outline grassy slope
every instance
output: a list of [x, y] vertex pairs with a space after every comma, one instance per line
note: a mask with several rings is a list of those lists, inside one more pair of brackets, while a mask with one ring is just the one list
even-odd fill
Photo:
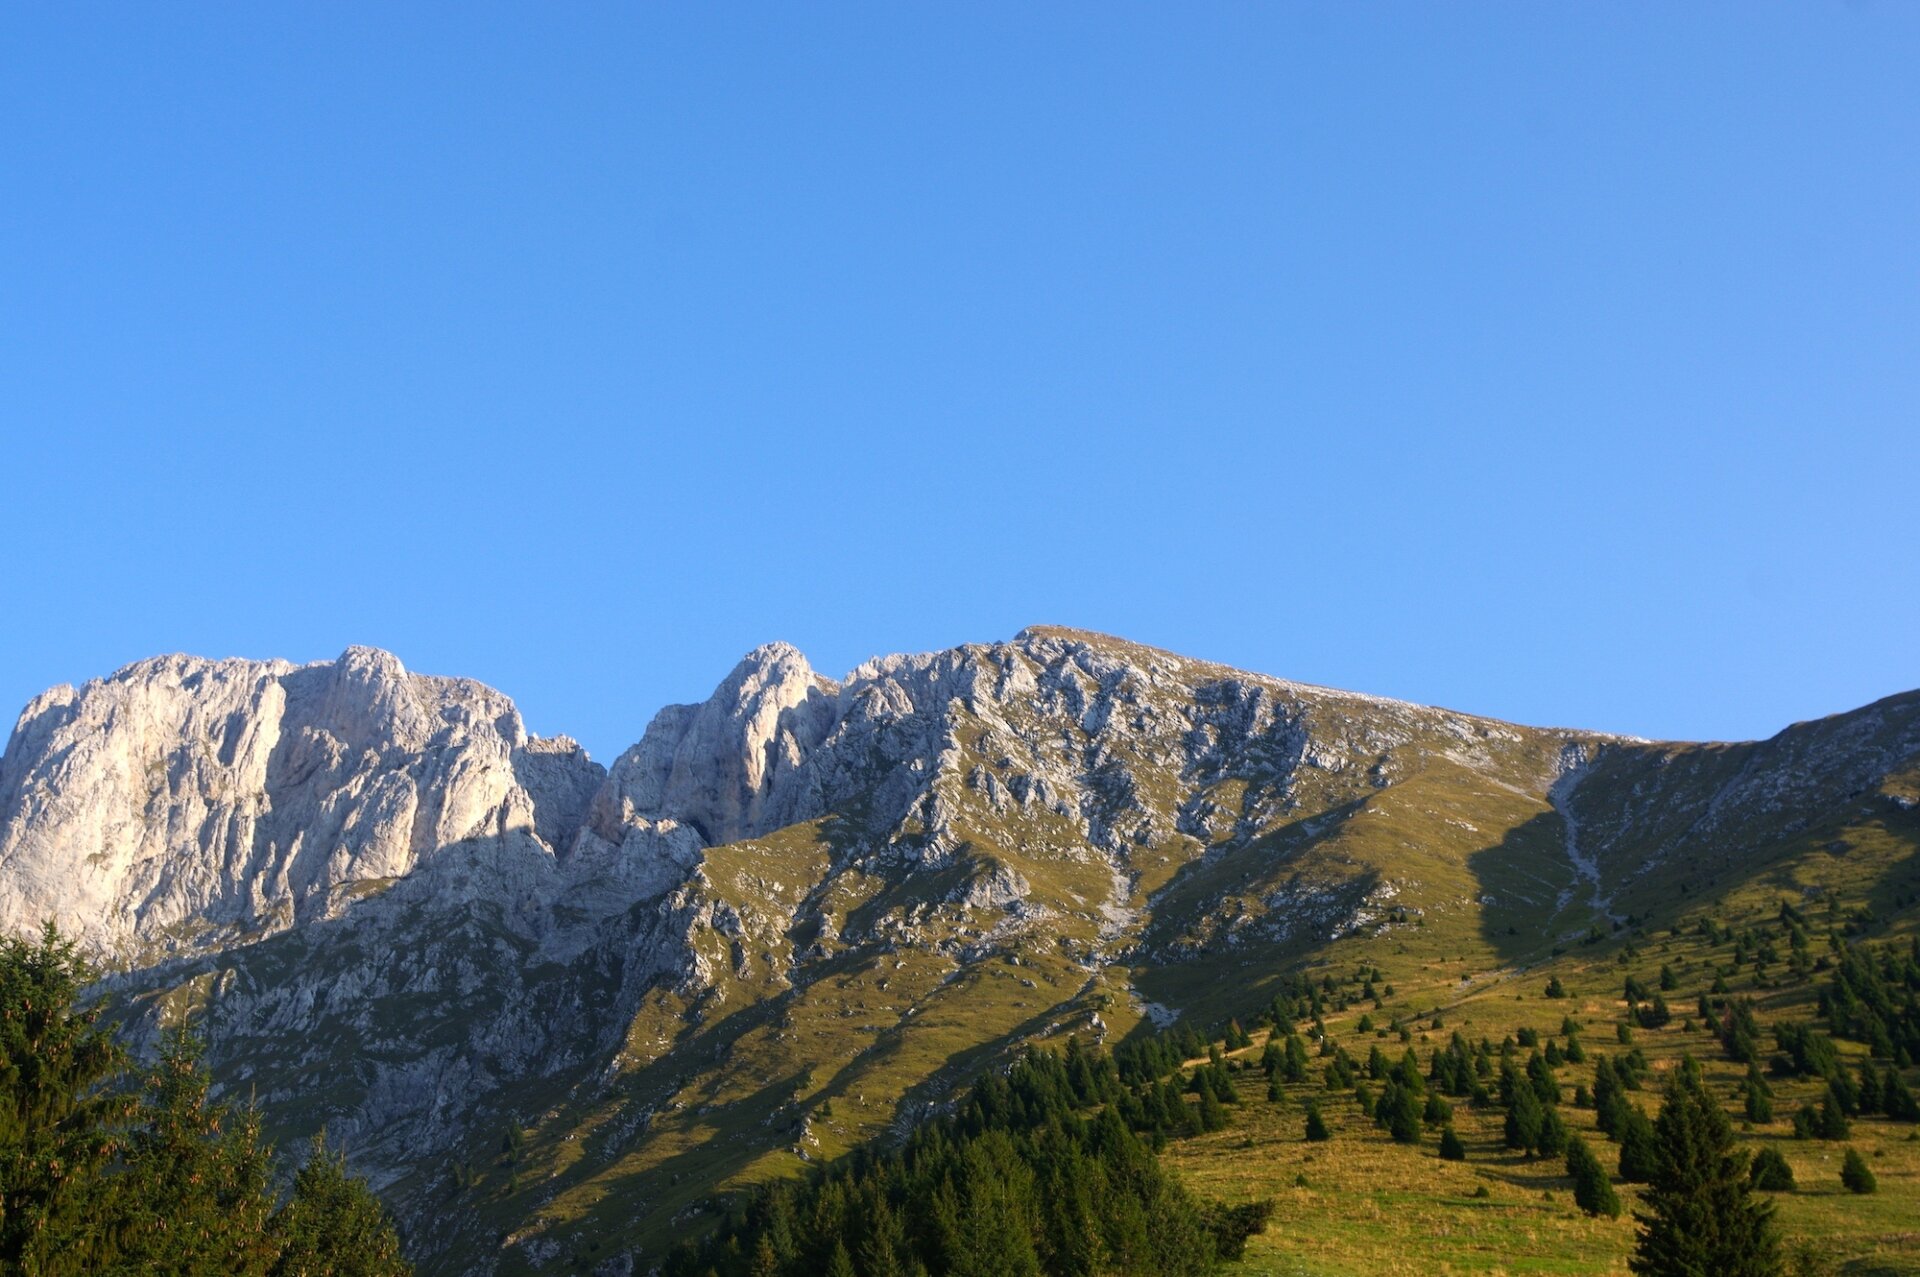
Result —
[[[1168, 1158], [1196, 1188], [1231, 1201], [1271, 1196], [1278, 1204], [1273, 1229], [1253, 1242], [1245, 1270], [1250, 1273], [1623, 1272], [1635, 1233], [1631, 1219], [1593, 1221], [1575, 1210], [1560, 1162], [1531, 1162], [1500, 1147], [1500, 1112], [1456, 1104], [1456, 1125], [1471, 1150], [1466, 1164], [1440, 1162], [1431, 1136], [1420, 1148], [1394, 1145], [1357, 1110], [1351, 1092], [1332, 1097], [1315, 1085], [1295, 1089], [1283, 1106], [1267, 1105], [1259, 1074], [1247, 1074], [1239, 1120], [1227, 1131], [1175, 1144]], [[1881, 920], [1874, 935], [1905, 940], [1920, 922], [1912, 902], [1920, 892], [1920, 815], [1881, 806], [1855, 821], [1817, 826], [1754, 866], [1754, 873], [1713, 902], [1669, 909], [1623, 965], [1627, 938], [1576, 948], [1461, 990], [1450, 965], [1430, 960], [1428, 947], [1391, 934], [1335, 946], [1329, 966], [1343, 975], [1363, 964], [1380, 965], [1396, 991], [1372, 1017], [1381, 1024], [1400, 1016], [1424, 1054], [1457, 1029], [1470, 1039], [1499, 1040], [1525, 1026], [1551, 1037], [1569, 1013], [1583, 1025], [1589, 1053], [1615, 1050], [1614, 1029], [1627, 1015], [1620, 991], [1628, 973], [1652, 986], [1662, 963], [1675, 968], [1680, 987], [1666, 995], [1677, 1020], [1660, 1031], [1635, 1030], [1635, 1042], [1662, 1072], [1688, 1052], [1705, 1063], [1710, 1085], [1738, 1116], [1734, 1093], [1745, 1069], [1725, 1060], [1717, 1042], [1684, 1022], [1695, 1001], [1731, 963], [1731, 947], [1666, 931], [1707, 916], [1736, 929], [1773, 920], [1781, 901], [1818, 888], [1844, 913], [1867, 904]], [[1791, 1115], [1801, 1102], [1819, 1098], [1819, 1082], [1774, 1080], [1777, 1122], [1740, 1131], [1751, 1147], [1770, 1142], [1792, 1163], [1800, 1189], [1776, 1197], [1783, 1232], [1835, 1272], [1920, 1273], [1920, 1137], [1913, 1126], [1877, 1118], [1856, 1119], [1852, 1139], [1879, 1176], [1880, 1192], [1863, 1198], [1843, 1191], [1837, 1178], [1844, 1145], [1791, 1139]], [[1731, 993], [1757, 997], [1763, 1024], [1813, 1016], [1813, 982], [1793, 980], [1777, 963], [1761, 981], [1750, 968], [1725, 976]], [[1361, 1058], [1375, 1039], [1394, 1057], [1404, 1049], [1394, 1033], [1359, 1034], [1359, 1008], [1327, 1018], [1330, 1033]], [[1336, 1138], [1319, 1146], [1302, 1140], [1302, 1100], [1321, 1098]], [[1562, 1113], [1611, 1167], [1618, 1151], [1592, 1128], [1592, 1113], [1566, 1106]], [[1590, 1062], [1559, 1070], [1564, 1088], [1592, 1080]], [[1557, 974], [1572, 996], [1563, 1002], [1541, 996], [1547, 980]], [[1850, 1066], [1865, 1056], [1858, 1044], [1840, 1044]], [[1631, 1213], [1638, 1191], [1622, 1184], [1623, 1201]], [[1912, 780], [1909, 772], [1888, 784], [1889, 793]], [[1489, 1198], [1469, 1196], [1485, 1184]]]

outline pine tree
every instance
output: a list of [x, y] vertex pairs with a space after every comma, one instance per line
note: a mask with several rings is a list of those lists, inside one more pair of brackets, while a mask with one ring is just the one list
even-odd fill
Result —
[[1750, 1183], [1756, 1190], [1777, 1192], [1790, 1191], [1794, 1188], [1794, 1177], [1791, 1167], [1777, 1149], [1764, 1146], [1753, 1158], [1749, 1172]]
[[1452, 1126], [1448, 1125], [1442, 1131], [1439, 1144], [1439, 1155], [1443, 1160], [1460, 1161], [1466, 1160], [1467, 1154], [1464, 1143]]
[[1626, 1105], [1618, 1133], [1620, 1148], [1618, 1169], [1621, 1180], [1632, 1183], [1643, 1183], [1652, 1181], [1657, 1169], [1656, 1129], [1654, 1124], [1637, 1105]]
[[125, 1066], [124, 1055], [97, 1023], [101, 1010], [76, 1011], [74, 1001], [96, 974], [50, 923], [37, 944], [12, 937], [0, 938], [0, 1272], [82, 1272], [100, 1257], [90, 1225], [99, 1208], [97, 1177], [119, 1149], [132, 1105], [102, 1085]]
[[1311, 1142], [1322, 1142], [1331, 1138], [1331, 1133], [1317, 1104], [1309, 1104], [1305, 1120], [1305, 1139]]
[[1201, 1090], [1198, 1113], [1200, 1129], [1204, 1132], [1211, 1132], [1223, 1129], [1228, 1123], [1228, 1116], [1215, 1091], [1211, 1086]]
[[1757, 1124], [1771, 1123], [1774, 1115], [1771, 1089], [1756, 1064], [1750, 1063], [1743, 1086], [1745, 1114], [1748, 1120]]
[[276, 1212], [270, 1185], [273, 1153], [260, 1136], [260, 1114], [214, 1101], [196, 1041], [184, 1028], [167, 1034], [158, 1062], [138, 1074], [97, 1024], [105, 1003], [80, 1011], [75, 1001], [94, 973], [50, 926], [36, 942], [0, 937], [0, 1271], [59, 1277], [81, 1273], [221, 1274], [225, 1277], [381, 1277], [407, 1273], [389, 1220], [363, 1184], [348, 1177], [336, 1158], [323, 1153], [297, 1178], [290, 1200]]
[[1610, 1057], [1603, 1055], [1596, 1061], [1593, 1095], [1597, 1126], [1606, 1135], [1615, 1140], [1619, 1140], [1626, 1117], [1627, 1104], [1616, 1068]]
[[1421, 1135], [1421, 1108], [1414, 1094], [1394, 1080], [1388, 1083], [1376, 1107], [1376, 1122], [1387, 1129], [1392, 1139], [1400, 1143], [1418, 1143]]
[[1877, 1178], [1856, 1149], [1849, 1148], [1846, 1153], [1841, 1174], [1842, 1183], [1851, 1192], [1857, 1194], [1871, 1194], [1877, 1190]]
[[391, 1218], [363, 1181], [348, 1175], [343, 1154], [328, 1148], [322, 1136], [312, 1141], [309, 1159], [296, 1176], [290, 1198], [270, 1226], [280, 1252], [272, 1270], [273, 1277], [402, 1277], [411, 1270], [401, 1258]]
[[1772, 1204], [1754, 1197], [1748, 1181], [1745, 1156], [1735, 1149], [1731, 1125], [1717, 1103], [1707, 1094], [1696, 1070], [1683, 1067], [1671, 1073], [1655, 1128], [1655, 1164], [1644, 1212], [1635, 1216], [1643, 1226], [1629, 1267], [1643, 1277], [1669, 1277], [1674, 1274], [1714, 1274], [1718, 1277], [1773, 1277], [1782, 1270]]
[[1513, 1099], [1507, 1111], [1504, 1127], [1505, 1146], [1516, 1151], [1530, 1150], [1538, 1144], [1543, 1115], [1539, 1100], [1531, 1087], [1523, 1084], [1515, 1089]]
[[1830, 1082], [1819, 1109], [1814, 1132], [1821, 1139], [1839, 1141], [1849, 1138], [1850, 1128], [1843, 1102], [1838, 1095]]
[[1602, 1165], [1584, 1141], [1576, 1135], [1568, 1138], [1566, 1162], [1567, 1171], [1574, 1181], [1574, 1197], [1576, 1205], [1588, 1214], [1613, 1218], [1621, 1214], [1620, 1202]]
[[1569, 1133], [1557, 1109], [1548, 1107], [1543, 1109], [1539, 1132], [1534, 1145], [1534, 1151], [1541, 1156], [1552, 1157], [1560, 1155], [1566, 1149]]

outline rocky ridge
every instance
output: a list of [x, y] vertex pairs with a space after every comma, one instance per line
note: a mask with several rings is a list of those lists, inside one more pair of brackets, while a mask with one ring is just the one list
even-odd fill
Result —
[[[222, 1079], [249, 1086], [290, 1135], [328, 1124], [410, 1217], [440, 1220], [421, 1255], [452, 1270], [529, 1267], [570, 1235], [645, 1236], [733, 1178], [770, 1173], [880, 1131], [1022, 1038], [1065, 1031], [1124, 1032], [1144, 1015], [1214, 1014], [1223, 972], [1262, 973], [1346, 938], [1434, 924], [1552, 944], [1634, 911], [1674, 856], [1729, 862], [1813, 827], [1838, 804], [1871, 802], [1920, 758], [1920, 697], [1909, 694], [1754, 745], [1681, 746], [1512, 724], [1244, 673], [1097, 635], [1041, 626], [1001, 643], [874, 660], [834, 683], [784, 643], [750, 652], [703, 704], [665, 708], [607, 770], [567, 740], [529, 737], [508, 698], [474, 682], [409, 674], [392, 655], [361, 648], [317, 665], [162, 657], [29, 703], [0, 761], [0, 925], [22, 932], [50, 917], [117, 969], [112, 981], [142, 1008], [136, 1034], [184, 1013], [200, 1017]], [[532, 1133], [546, 1161], [488, 1194], [461, 1188], [502, 1128]]]

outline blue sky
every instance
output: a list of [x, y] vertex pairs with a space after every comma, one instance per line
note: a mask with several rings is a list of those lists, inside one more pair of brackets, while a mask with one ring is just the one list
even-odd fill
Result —
[[1746, 737], [1920, 684], [1920, 7], [1898, 3], [1509, 5], [8, 5], [0, 22], [0, 703], [163, 651], [321, 659], [356, 641], [392, 648], [415, 670], [476, 676], [516, 696], [534, 731], [571, 733], [610, 758], [664, 701], [702, 697], [747, 647], [784, 637], [835, 676], [871, 654], [1003, 637], [1035, 621], [1081, 625], [1268, 672], [1510, 717], [1674, 737]]

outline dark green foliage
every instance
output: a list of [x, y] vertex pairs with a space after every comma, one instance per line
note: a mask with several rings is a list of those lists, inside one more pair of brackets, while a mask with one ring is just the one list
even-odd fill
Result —
[[1528, 1061], [1527, 1076], [1530, 1085], [1543, 1105], [1550, 1106], [1559, 1104], [1561, 1097], [1560, 1089], [1551, 1068], [1542, 1053], [1535, 1051]]
[[1514, 1099], [1507, 1105], [1503, 1128], [1505, 1147], [1517, 1151], [1527, 1151], [1537, 1142], [1542, 1115], [1538, 1099], [1528, 1087], [1515, 1090]]
[[1640, 1008], [1637, 1017], [1641, 1027], [1648, 1029], [1658, 1029], [1670, 1023], [1672, 1018], [1670, 1009], [1663, 996], [1656, 993], [1649, 1004]]
[[1674, 1274], [1714, 1274], [1718, 1277], [1771, 1277], [1782, 1270], [1772, 1204], [1752, 1196], [1745, 1156], [1735, 1149], [1730, 1122], [1717, 1103], [1707, 1094], [1695, 1069], [1679, 1068], [1669, 1077], [1662, 1108], [1655, 1126], [1655, 1159], [1644, 1213], [1635, 1216], [1643, 1226], [1629, 1267], [1644, 1277], [1669, 1277]]
[[1742, 1086], [1745, 1116], [1754, 1123], [1767, 1123], [1773, 1120], [1773, 1106], [1772, 1091], [1756, 1064], [1750, 1063], [1745, 1081]]
[[1783, 1022], [1775, 1026], [1775, 1035], [1781, 1052], [1774, 1056], [1769, 1067], [1777, 1076], [1830, 1078], [1840, 1070], [1838, 1056], [1831, 1039], [1817, 1030], [1806, 1026]]
[[1871, 1194], [1877, 1190], [1877, 1178], [1857, 1150], [1849, 1148], [1846, 1153], [1841, 1174], [1841, 1182], [1851, 1192], [1857, 1194]]
[[[1161, 1133], [1165, 1108], [1190, 1109], [1172, 1080], [1149, 1075], [1157, 1063], [1176, 1070], [1180, 1051], [1134, 1050], [1123, 1066], [1070, 1040], [1067, 1056], [1040, 1049], [1029, 1050], [1007, 1075], [981, 1078], [960, 1113], [919, 1128], [905, 1147], [895, 1152], [863, 1151], [809, 1180], [770, 1185], [699, 1248], [682, 1248], [666, 1265], [673, 1277], [712, 1272], [727, 1277], [766, 1273], [779, 1277], [838, 1270], [842, 1255], [853, 1273], [1026, 1274], [1198, 1274], [1242, 1253], [1248, 1236], [1263, 1229], [1271, 1207], [1266, 1202], [1230, 1207], [1201, 1203], [1163, 1171], [1135, 1127]], [[1215, 1061], [1196, 1070], [1199, 1122], [1227, 1120], [1218, 1090], [1232, 1084]]]
[[1613, 1218], [1620, 1214], [1621, 1205], [1603, 1166], [1583, 1140], [1576, 1136], [1569, 1136], [1567, 1143], [1566, 1167], [1574, 1182], [1573, 1191], [1576, 1205], [1588, 1214]]
[[323, 1138], [315, 1137], [308, 1161], [296, 1176], [290, 1200], [273, 1222], [272, 1230], [281, 1250], [273, 1270], [274, 1277], [394, 1277], [411, 1271], [400, 1259], [398, 1241], [388, 1214], [363, 1181], [348, 1175], [343, 1154], [326, 1146]]
[[1850, 1125], [1842, 1104], [1830, 1084], [1815, 1117], [1813, 1132], [1820, 1139], [1838, 1141], [1850, 1138]]
[[1551, 977], [1545, 989], [1544, 996], [1551, 999], [1562, 999], [1568, 996], [1567, 992], [1558, 975]]
[[1773, 1147], [1763, 1147], [1753, 1158], [1749, 1172], [1749, 1181], [1756, 1190], [1777, 1192], [1794, 1190], [1794, 1177], [1790, 1166], [1782, 1155]]
[[1626, 1113], [1627, 1101], [1613, 1061], [1603, 1054], [1596, 1063], [1594, 1087], [1592, 1092], [1598, 1128], [1611, 1139], [1619, 1140]]
[[1655, 1125], [1637, 1105], [1626, 1105], [1616, 1136], [1620, 1145], [1618, 1172], [1623, 1181], [1634, 1183], [1651, 1182], [1658, 1166]]
[[1374, 1110], [1375, 1124], [1387, 1130], [1393, 1140], [1400, 1143], [1418, 1143], [1422, 1131], [1422, 1107], [1416, 1094], [1401, 1084], [1398, 1079], [1389, 1079]]
[[1920, 970], [1920, 954], [1912, 947], [1905, 953], [1891, 946], [1875, 951], [1860, 945], [1848, 945], [1841, 953], [1830, 984], [1820, 992], [1820, 1010], [1837, 1036], [1865, 1043], [1878, 1058], [1920, 1060]]
[[1310, 1104], [1305, 1119], [1305, 1139], [1310, 1142], [1322, 1142], [1331, 1138], [1331, 1133], [1317, 1104]]
[[1721, 1023], [1721, 1041], [1730, 1059], [1742, 1063], [1753, 1063], [1759, 1059], [1759, 1028], [1750, 1000], [1742, 999], [1728, 1003], [1727, 1012]]
[[1200, 1129], [1204, 1132], [1211, 1132], [1223, 1129], [1228, 1123], [1228, 1117], [1215, 1089], [1207, 1088], [1201, 1091], [1198, 1109], [1198, 1118]]
[[75, 1001], [94, 973], [50, 926], [38, 942], [0, 940], [0, 1271], [55, 1277], [85, 1273], [231, 1274], [235, 1277], [384, 1277], [407, 1273], [390, 1220], [362, 1183], [349, 1177], [337, 1156], [318, 1148], [313, 1163], [296, 1178], [288, 1201], [277, 1209], [271, 1188], [272, 1150], [261, 1140], [258, 1114], [213, 1101], [195, 1040], [183, 1030], [168, 1034], [159, 1061], [140, 1073], [97, 1025], [100, 1008], [79, 1009]]
[[1539, 1132], [1532, 1151], [1539, 1156], [1548, 1157], [1558, 1156], [1565, 1150], [1569, 1133], [1557, 1109], [1548, 1107], [1543, 1109]]
[[1882, 1079], [1882, 1106], [1887, 1116], [1901, 1121], [1920, 1122], [1920, 1104], [1898, 1070], [1889, 1069]]

